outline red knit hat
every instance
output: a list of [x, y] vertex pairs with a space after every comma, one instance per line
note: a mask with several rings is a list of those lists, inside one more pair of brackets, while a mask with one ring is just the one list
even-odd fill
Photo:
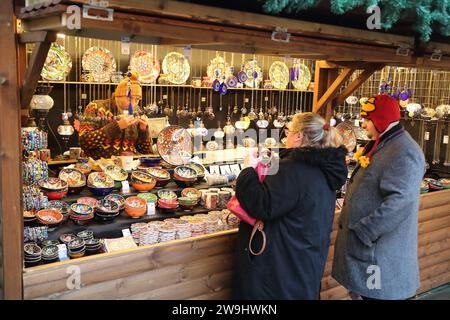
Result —
[[379, 133], [384, 132], [388, 126], [392, 123], [400, 120], [400, 107], [396, 99], [388, 95], [377, 95], [368, 99], [362, 106], [361, 111], [361, 116], [372, 121], [375, 127]]

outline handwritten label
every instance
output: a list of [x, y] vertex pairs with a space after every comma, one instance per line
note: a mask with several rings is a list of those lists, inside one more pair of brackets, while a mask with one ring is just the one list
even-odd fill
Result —
[[221, 165], [220, 167], [220, 171], [222, 175], [231, 175], [232, 173], [229, 165]]
[[249, 98], [245, 98], [244, 102], [245, 100], [245, 103], [247, 103], [249, 102]]
[[220, 169], [218, 165], [213, 165], [209, 167], [209, 172], [210, 170], [211, 175], [220, 175]]
[[131, 237], [131, 233], [129, 229], [127, 228], [128, 229], [123, 229], [122, 231], [123, 237]]
[[82, 99], [87, 99], [87, 94], [86, 93], [82, 93], [81, 98]]
[[169, 97], [167, 95], [163, 95], [163, 99], [167, 99]]
[[264, 97], [264, 101], [269, 101], [269, 99], [266, 95], [266, 97]]
[[423, 138], [427, 141], [428, 141], [430, 137], [430, 133], [429, 132], [425, 132], [425, 137]]
[[67, 248], [65, 244], [59, 244], [58, 247], [58, 253], [59, 259], [60, 261], [64, 260], [68, 260], [69, 258], [67, 254]]
[[449, 142], [449, 136], [447, 135], [446, 134], [443, 138], [443, 144], [448, 144]]
[[130, 193], [130, 189], [129, 182], [127, 181], [122, 181], [122, 193]]
[[234, 165], [230, 165], [231, 172], [235, 175], [238, 176], [241, 170], [239, 164], [232, 164]]
[[201, 97], [201, 102], [205, 102], [206, 101], [206, 97]]
[[129, 55], [130, 53], [130, 42], [129, 38], [126, 37], [122, 37], [121, 46], [121, 54], [124, 55]]
[[155, 203], [153, 202], [148, 202], [147, 205], [147, 215], [154, 215], [156, 214], [155, 207]]

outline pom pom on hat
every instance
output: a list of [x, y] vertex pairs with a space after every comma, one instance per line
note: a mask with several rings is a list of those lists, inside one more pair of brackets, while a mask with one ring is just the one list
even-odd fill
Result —
[[116, 88], [115, 92], [115, 96], [118, 97], [126, 97], [128, 92], [128, 81], [132, 82], [131, 83], [131, 95], [133, 96], [137, 96], [142, 97], [142, 90], [140, 82], [138, 80], [138, 75], [135, 73], [131, 73], [131, 77], [126, 77], [122, 80], [119, 83]]

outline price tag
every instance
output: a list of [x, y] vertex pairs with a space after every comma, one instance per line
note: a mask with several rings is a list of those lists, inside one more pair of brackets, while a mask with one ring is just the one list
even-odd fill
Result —
[[425, 137], [423, 138], [427, 141], [428, 141], [430, 137], [430, 133], [429, 132], [425, 132]]
[[129, 182], [125, 180], [126, 181], [122, 181], [122, 193], [130, 193], [130, 189]]
[[155, 204], [154, 202], [151, 202], [147, 203], [147, 215], [155, 215], [156, 213], [155, 208]]
[[443, 144], [449, 144], [449, 136], [448, 135], [444, 135], [443, 140]]
[[166, 95], [167, 94], [163, 95], [163, 99], [167, 99], [169, 97]]
[[130, 38], [128, 37], [122, 37], [121, 42], [121, 54], [125, 55], [129, 55], [130, 53]]
[[265, 96], [267, 97], [264, 97], [264, 101], [269, 101], [269, 97]]
[[222, 175], [231, 175], [232, 173], [232, 172], [229, 165], [221, 165], [220, 167], [220, 171]]
[[59, 244], [58, 247], [58, 253], [59, 259], [60, 261], [64, 260], [68, 260], [69, 258], [67, 254], [67, 248], [65, 244]]
[[186, 59], [190, 59], [191, 55], [191, 48], [190, 46], [186, 46], [184, 49], [184, 56]]
[[131, 233], [129, 229], [127, 228], [128, 229], [123, 229], [122, 231], [123, 237], [131, 237]]
[[249, 102], [249, 98], [245, 98], [245, 103], [248, 103]]
[[205, 102], [206, 101], [206, 97], [201, 97], [201, 102]]
[[236, 177], [238, 176], [241, 170], [240, 166], [238, 165], [240, 164], [232, 164], [234, 165], [230, 165], [231, 172], [235, 175], [236, 175]]
[[358, 127], [360, 126], [360, 121], [359, 120], [355, 120], [354, 123], [355, 126]]
[[87, 94], [86, 93], [82, 93], [81, 98], [82, 99], [87, 99]]
[[220, 169], [218, 165], [213, 165], [209, 167], [210, 174], [213, 175], [220, 175]]

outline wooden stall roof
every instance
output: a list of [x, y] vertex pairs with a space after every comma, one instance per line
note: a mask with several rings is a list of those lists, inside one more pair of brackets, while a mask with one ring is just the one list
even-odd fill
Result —
[[[70, 4], [85, 5], [89, 4], [89, 0], [70, 1], [66, 0], [50, 0], [43, 5], [20, 9], [19, 16], [22, 20], [24, 28], [29, 31], [49, 30], [102, 39], [118, 39], [122, 36], [130, 36], [131, 41], [184, 46], [189, 45], [195, 48], [276, 55], [282, 55], [340, 62], [353, 61], [377, 62], [401, 66], [413, 66], [440, 69], [450, 69], [450, 44], [431, 42], [427, 44], [418, 44], [412, 36], [405, 36], [346, 27], [316, 23], [266, 15], [176, 1], [154, 0], [130, 0], [126, 1], [110, 0], [109, 7], [114, 9], [113, 21], [103, 21], [81, 18], [81, 30], [68, 30], [65, 25], [66, 9]], [[289, 42], [275, 42], [271, 39], [272, 33], [278, 27], [286, 28], [291, 36]], [[441, 50], [442, 56], [440, 61], [430, 60], [433, 50]], [[399, 47], [406, 47], [410, 49], [407, 55], [397, 55]]]

